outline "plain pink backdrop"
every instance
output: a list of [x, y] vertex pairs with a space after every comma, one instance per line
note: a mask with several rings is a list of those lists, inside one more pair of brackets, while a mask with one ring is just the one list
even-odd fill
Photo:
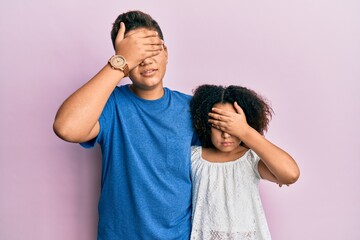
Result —
[[261, 0], [257, 1], [234, 0], [210, 1], [127, 1], [14, 0], [0, 2], [0, 111], [0, 240], [95, 240], [100, 176], [100, 149], [85, 150], [76, 144], [63, 142], [53, 134], [52, 125], [56, 110], [65, 98], [94, 75], [106, 62], [113, 52], [109, 33], [113, 22], [118, 14], [128, 10], [139, 9], [151, 14], [162, 27], [169, 50], [168, 72], [164, 81], [166, 86], [191, 94], [196, 86], [205, 83], [243, 85], [260, 92], [270, 100], [275, 111], [267, 137], [293, 155], [301, 169], [301, 178], [294, 186], [280, 188], [268, 182], [261, 183], [261, 192], [273, 240], [337, 239], [360, 240], [360, 175], [359, 138], [360, 106], [360, 2], [356, 0], [278, 1]]

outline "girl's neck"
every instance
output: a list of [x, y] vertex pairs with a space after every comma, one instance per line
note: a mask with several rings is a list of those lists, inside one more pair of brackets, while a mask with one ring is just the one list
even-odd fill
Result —
[[230, 152], [223, 152], [215, 148], [202, 148], [202, 158], [210, 162], [229, 162], [234, 161], [238, 159], [244, 155], [247, 151], [249, 149], [242, 146], [239, 146]]

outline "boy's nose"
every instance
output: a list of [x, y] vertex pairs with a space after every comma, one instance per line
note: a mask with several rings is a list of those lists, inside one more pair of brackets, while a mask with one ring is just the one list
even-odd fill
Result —
[[147, 58], [143, 60], [140, 64], [140, 66], [143, 66], [151, 64], [153, 61], [151, 58]]

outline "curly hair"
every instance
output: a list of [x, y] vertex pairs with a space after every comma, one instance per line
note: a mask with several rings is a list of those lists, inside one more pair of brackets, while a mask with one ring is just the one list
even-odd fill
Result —
[[193, 125], [197, 132], [203, 147], [214, 147], [211, 141], [211, 125], [208, 121], [209, 117], [208, 114], [216, 103], [228, 103], [233, 104], [237, 102], [244, 112], [246, 117], [247, 123], [258, 132], [263, 135], [266, 130], [267, 132], [268, 125], [272, 117], [273, 111], [266, 99], [254, 91], [245, 87], [232, 85], [227, 87], [206, 84], [198, 87], [194, 90], [193, 96], [190, 102], [190, 109], [193, 122]]
[[113, 26], [111, 32], [111, 37], [114, 49], [115, 49], [115, 40], [117, 36], [120, 26], [120, 22], [123, 22], [125, 25], [126, 31], [125, 29], [125, 34], [130, 31], [139, 28], [145, 28], [150, 30], [154, 30], [158, 32], [158, 36], [163, 40], [164, 40], [163, 34], [159, 25], [150, 15], [141, 11], [137, 10], [133, 11], [130, 11], [120, 14], [117, 18], [113, 24]]

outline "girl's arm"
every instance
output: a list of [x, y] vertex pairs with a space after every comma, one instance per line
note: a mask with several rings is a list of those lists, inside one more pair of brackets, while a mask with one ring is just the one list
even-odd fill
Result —
[[255, 130], [249, 126], [249, 128], [243, 131], [239, 136], [240, 139], [260, 157], [261, 161], [259, 162], [258, 169], [261, 177], [270, 181], [276, 182], [279, 184], [291, 184], [296, 182], [300, 175], [298, 166], [292, 157], [286, 152], [280, 148], [269, 141]]
[[210, 118], [209, 121], [215, 127], [221, 130], [239, 138], [243, 142], [259, 156], [261, 160], [259, 163], [258, 168], [261, 177], [270, 181], [278, 183], [279, 185], [286, 184], [288, 185], [296, 182], [299, 177], [300, 173], [299, 169], [295, 161], [288, 153], [269, 141], [262, 135], [246, 123], [246, 117], [243, 111], [239, 105], [235, 102], [234, 106], [237, 113], [235, 113], [213, 108], [211, 113], [209, 113]]

